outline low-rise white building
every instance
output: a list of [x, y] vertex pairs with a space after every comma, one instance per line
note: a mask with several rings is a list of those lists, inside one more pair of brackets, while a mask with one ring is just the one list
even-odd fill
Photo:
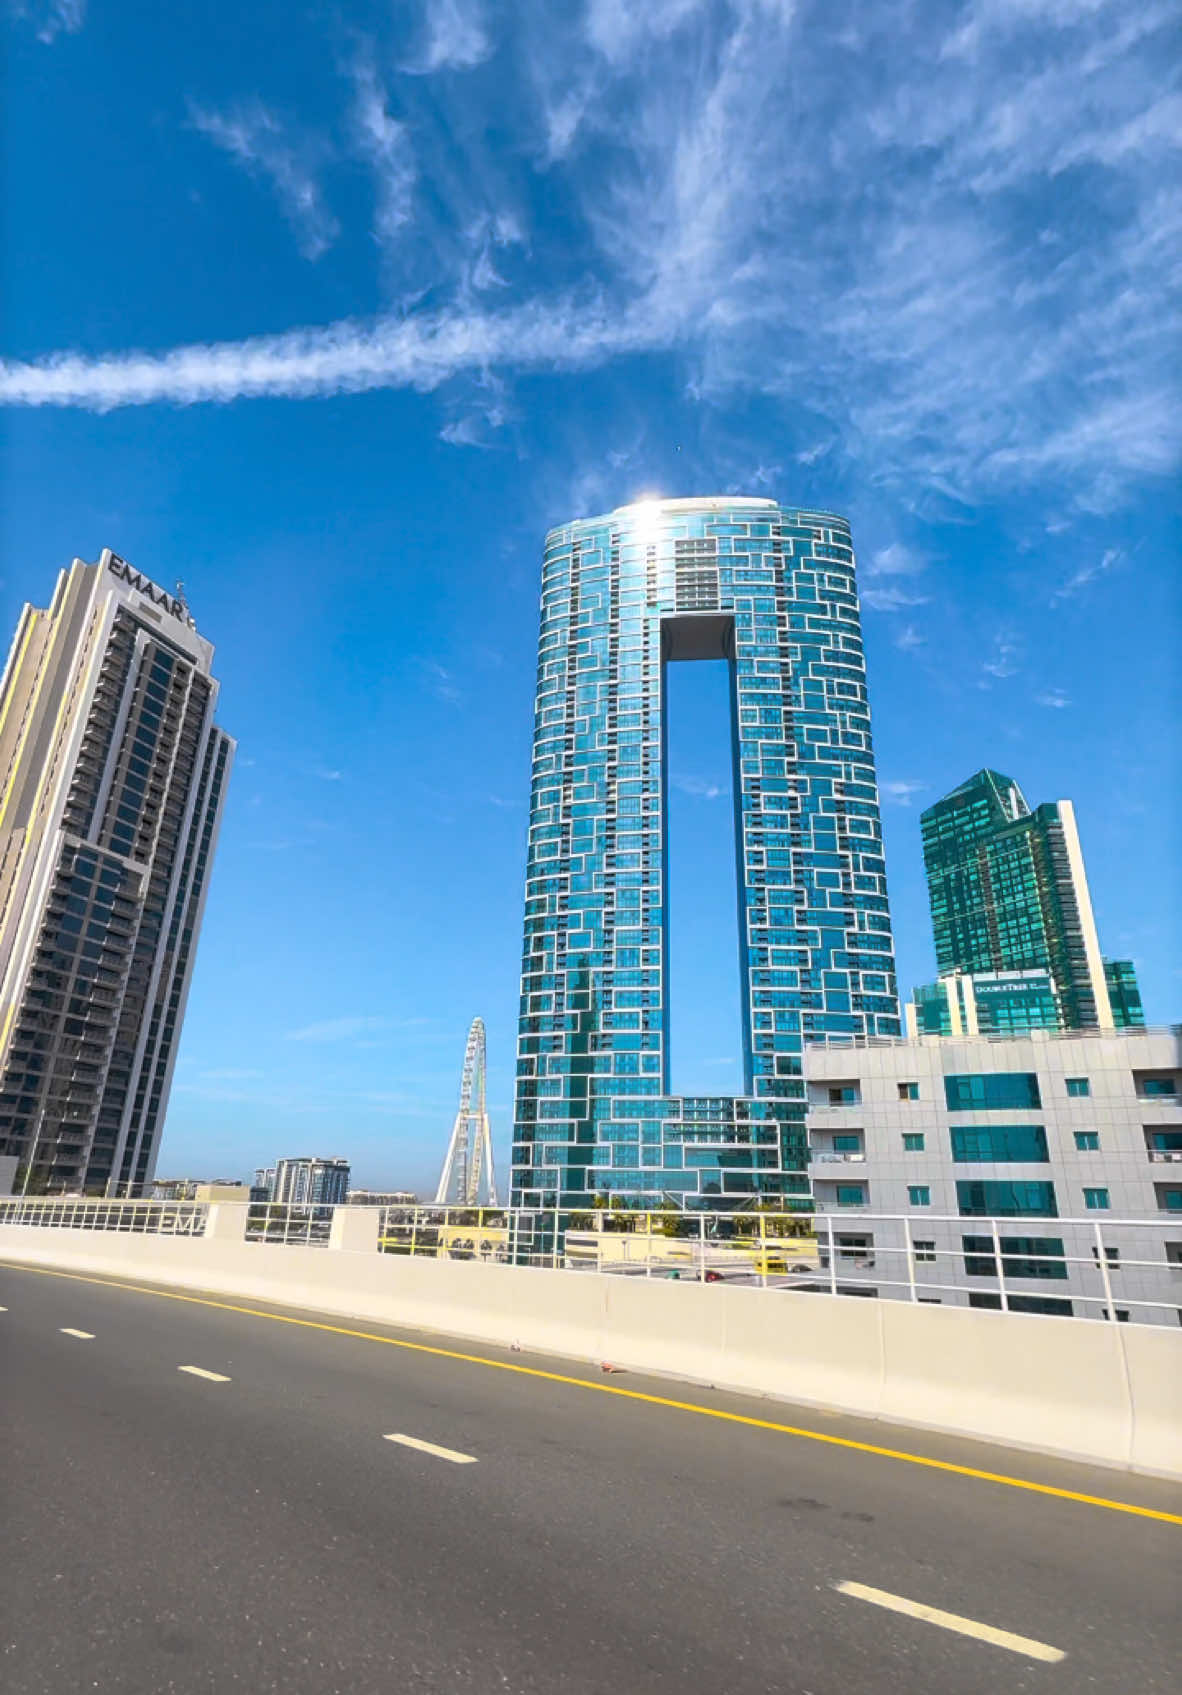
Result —
[[859, 1294], [1080, 1316], [1175, 1324], [1182, 1320], [1182, 1030], [1035, 1031], [1016, 1037], [942, 1037], [806, 1048], [805, 1061], [811, 1165], [824, 1284]]

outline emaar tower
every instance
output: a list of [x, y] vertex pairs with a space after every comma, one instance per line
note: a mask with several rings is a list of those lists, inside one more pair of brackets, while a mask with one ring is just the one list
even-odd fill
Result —
[[[644, 502], [551, 531], [544, 556], [526, 897], [512, 1199], [527, 1206], [583, 1207], [605, 1194], [635, 1205], [727, 1205], [759, 1195], [809, 1206], [802, 1051], [805, 1040], [899, 1034], [892, 942], [853, 553], [848, 523], [833, 514], [792, 510], [766, 499], [722, 497]], [[670, 663], [723, 658], [729, 665], [745, 1087], [742, 1097], [679, 1097], [669, 1093], [668, 875], [666, 675]]]

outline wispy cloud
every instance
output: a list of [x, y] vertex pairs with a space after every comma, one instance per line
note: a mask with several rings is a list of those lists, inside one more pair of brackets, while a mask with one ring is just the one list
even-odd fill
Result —
[[484, 61], [492, 50], [482, 7], [469, 0], [427, 0], [425, 20], [425, 41], [421, 59], [408, 66], [410, 70], [432, 72], [444, 69], [471, 69]]
[[463, 691], [452, 672], [437, 661], [429, 660], [420, 660], [419, 665], [431, 692], [436, 698], [449, 704], [458, 704], [464, 699]]
[[[373, 58], [363, 50], [352, 64], [353, 99], [350, 114], [350, 128], [354, 144], [372, 169], [375, 184], [374, 239], [384, 248], [398, 241], [411, 217], [413, 192], [419, 175], [407, 126], [388, 110], [388, 96]], [[320, 333], [331, 338], [336, 328], [349, 337], [350, 325], [343, 324]], [[396, 380], [364, 386], [403, 386]], [[331, 386], [317, 392], [333, 392]]]
[[917, 575], [925, 569], [926, 560], [915, 551], [900, 543], [893, 543], [875, 552], [868, 567], [864, 567], [864, 576], [873, 578]]
[[994, 638], [989, 656], [981, 664], [980, 688], [989, 688], [993, 681], [1007, 679], [1016, 673], [1019, 646], [1016, 638], [1012, 632], [1000, 632]]
[[905, 652], [914, 651], [926, 644], [926, 638], [913, 624], [907, 623], [894, 638], [894, 645]]
[[[585, 370], [652, 354], [670, 357], [703, 400], [756, 391], [785, 421], [784, 461], [809, 466], [823, 443], [837, 473], [850, 456], [871, 464], [880, 488], [935, 489], [950, 501], [1053, 482], [1056, 508], [1112, 505], [1133, 480], [1166, 475], [1182, 455], [1182, 413], [1156, 328], [1174, 322], [1171, 296], [1182, 218], [1170, 185], [1179, 140], [1169, 76], [1169, 9], [1156, 0], [972, 0], [954, 10], [930, 0], [891, 13], [838, 0], [824, 12], [767, 0], [655, 0], [644, 6], [597, 0], [584, 9], [525, 4], [521, 29], [506, 32], [504, 78], [438, 76], [426, 98], [404, 119], [373, 59], [355, 65], [344, 129], [375, 175], [374, 231], [384, 254], [416, 244], [422, 260], [389, 312], [243, 340], [94, 355], [72, 349], [0, 367], [0, 398], [14, 404], [92, 407], [328, 395], [385, 387], [432, 390], [457, 377]], [[468, 0], [430, 0], [422, 67], [447, 72], [480, 62], [492, 41], [484, 15]], [[462, 237], [478, 216], [533, 202], [552, 215], [532, 229], [528, 269]], [[880, 586], [909, 573], [885, 547]]]
[[893, 779], [880, 782], [880, 795], [884, 802], [904, 807], [909, 807], [914, 797], [930, 787], [929, 783], [919, 780], [910, 780]]
[[1079, 567], [1055, 590], [1051, 597], [1052, 606], [1079, 594], [1096, 579], [1123, 565], [1126, 556], [1122, 550], [1113, 548], [1107, 550], [1097, 559]]
[[75, 34], [82, 29], [86, 19], [87, 0], [10, 0], [10, 11], [15, 17], [31, 23], [40, 42], [50, 46], [60, 34]]
[[220, 112], [190, 102], [190, 120], [197, 129], [253, 175], [269, 182], [279, 201], [281, 209], [295, 231], [302, 254], [312, 260], [318, 259], [339, 235], [339, 225], [324, 203], [315, 168], [321, 150], [311, 141], [293, 142], [280, 118], [258, 100]]
[[343, 1016], [314, 1023], [285, 1033], [287, 1040], [305, 1043], [329, 1043], [353, 1040], [377, 1031], [389, 1030], [392, 1026], [392, 1020], [386, 1017], [367, 1015]]
[[863, 605], [880, 612], [891, 613], [904, 609], [928, 604], [930, 597], [918, 594], [894, 584], [885, 584], [881, 586], [870, 585], [861, 589], [860, 598]]
[[1064, 709], [1070, 707], [1073, 702], [1063, 689], [1056, 688], [1049, 688], [1039, 693], [1034, 696], [1035, 703], [1044, 707], [1055, 709]]
[[673, 776], [670, 780], [671, 787], [693, 798], [708, 800], [714, 800], [728, 794], [729, 790], [725, 785], [706, 778], [691, 776]]

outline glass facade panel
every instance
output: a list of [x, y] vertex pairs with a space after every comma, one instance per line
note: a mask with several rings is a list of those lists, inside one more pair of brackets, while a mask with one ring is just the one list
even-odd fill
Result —
[[838, 1206], [861, 1206], [865, 1204], [865, 1191], [863, 1185], [846, 1185], [838, 1184], [836, 1188], [836, 1197]]
[[[1064, 1259], [1064, 1243], [1060, 1238], [1004, 1237], [1000, 1238], [1003, 1270], [1006, 1278], [1034, 1278], [1066, 1280], [1069, 1272]], [[997, 1269], [992, 1236], [966, 1236], [962, 1238], [966, 1275], [996, 1277]]]
[[[520, 1011], [512, 1191], [516, 1204], [562, 1208], [610, 1194], [631, 1205], [712, 1204], [760, 1195], [806, 1211], [810, 1204], [801, 1055], [807, 1038], [897, 1036], [899, 1021], [866, 681], [850, 534], [844, 519], [739, 498], [642, 503], [550, 532], [544, 558]], [[669, 663], [722, 658], [729, 666], [745, 1082], [743, 1095], [691, 1098], [669, 1092], [666, 674]]]
[[1010, 1110], [1025, 1107], [1041, 1107], [1041, 1101], [1037, 1076], [1033, 1074], [1013, 1073], [992, 1073], [980, 1075], [949, 1075], [944, 1078], [947, 1108], [951, 1111]]
[[1054, 1188], [1052, 1182], [982, 1181], [958, 1181], [956, 1186], [959, 1213], [964, 1216], [1001, 1217], [1028, 1215], [1059, 1216]]
[[996, 1125], [984, 1127], [953, 1126], [950, 1131], [953, 1161], [957, 1163], [1046, 1163], [1049, 1157], [1045, 1128], [1033, 1125]]

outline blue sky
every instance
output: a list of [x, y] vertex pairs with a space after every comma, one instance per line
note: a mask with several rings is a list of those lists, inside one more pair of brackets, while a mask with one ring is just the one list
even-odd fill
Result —
[[[241, 742], [159, 1169], [234, 1175], [280, 1153], [347, 1153], [361, 1182], [429, 1185], [443, 1153], [470, 1016], [486, 1017], [498, 1150], [509, 1128], [541, 540], [548, 526], [647, 494], [746, 492], [848, 512], [858, 550], [901, 983], [932, 973], [918, 810], [985, 763], [1016, 776], [1031, 800], [1075, 799], [1104, 949], [1136, 957], [1151, 1021], [1178, 1017], [1176, 763], [1180, 434], [1177, 325], [1179, 34], [1176, 10], [1155, 0], [797, 0], [365, 5], [7, 0], [1, 620], [11, 628], [23, 599], [45, 600], [58, 567], [110, 545], [161, 582], [184, 579], [200, 627], [217, 645], [224, 725]], [[673, 734], [675, 1087], [733, 1087], [737, 1060], [727, 758], [710, 667], [679, 668]]]

